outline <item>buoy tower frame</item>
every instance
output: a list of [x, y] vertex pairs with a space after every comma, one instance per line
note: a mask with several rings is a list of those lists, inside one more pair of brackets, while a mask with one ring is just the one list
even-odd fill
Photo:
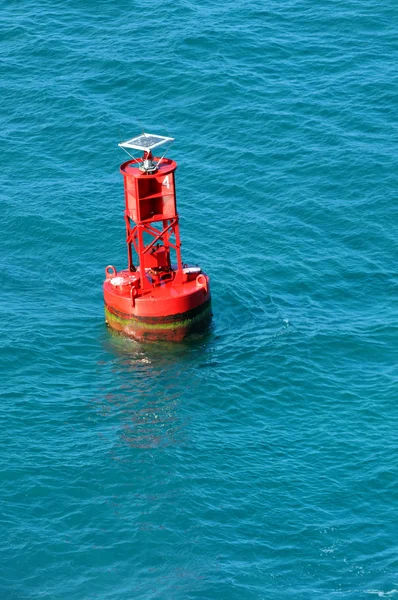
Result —
[[[132, 158], [121, 165], [120, 170], [124, 179], [126, 236], [128, 268], [119, 272], [112, 266], [107, 266], [104, 287], [105, 312], [108, 325], [138, 340], [169, 340], [180, 341], [193, 333], [205, 330], [211, 321], [211, 302], [208, 276], [198, 267], [189, 266], [182, 263], [180, 234], [176, 198], [175, 180], [176, 162], [163, 156], [157, 158], [151, 151], [162, 145], [171, 143], [173, 138], [144, 133], [118, 145], [129, 153], [130, 149], [141, 150], [144, 154], [139, 158]], [[175, 255], [175, 264], [171, 260], [172, 250]], [[137, 265], [134, 261], [133, 250], [137, 257]]]

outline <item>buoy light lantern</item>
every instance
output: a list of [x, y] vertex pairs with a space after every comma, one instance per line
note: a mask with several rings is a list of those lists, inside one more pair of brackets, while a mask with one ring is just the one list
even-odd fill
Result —
[[114, 266], [107, 266], [104, 287], [105, 315], [107, 325], [139, 341], [156, 341], [161, 340], [180, 341], [193, 333], [204, 332], [208, 327], [212, 317], [209, 278], [199, 267], [182, 264], [181, 247], [175, 188], [176, 162], [163, 156], [159, 158], [152, 155], [152, 149], [173, 142], [173, 138], [144, 133], [118, 145], [124, 149], [133, 149], [143, 151], [143, 156], [123, 163], [120, 168], [124, 179], [126, 236], [128, 268], [117, 272]]

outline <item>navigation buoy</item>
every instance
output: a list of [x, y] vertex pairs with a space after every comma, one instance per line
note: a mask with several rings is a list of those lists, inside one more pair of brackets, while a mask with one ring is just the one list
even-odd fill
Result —
[[[199, 267], [182, 264], [181, 247], [175, 188], [176, 162], [164, 157], [153, 157], [152, 150], [156, 147], [174, 142], [173, 138], [144, 133], [118, 145], [129, 154], [132, 159], [122, 164], [120, 170], [124, 178], [126, 238], [128, 261], [128, 268], [118, 272], [111, 264], [105, 268], [106, 278], [104, 284], [105, 318], [108, 326], [140, 341], [156, 341], [161, 340], [180, 341], [191, 334], [206, 331], [211, 321], [211, 300], [209, 278]], [[144, 151], [142, 158], [133, 158], [127, 149]], [[137, 258], [136, 265], [133, 261], [133, 248]]]

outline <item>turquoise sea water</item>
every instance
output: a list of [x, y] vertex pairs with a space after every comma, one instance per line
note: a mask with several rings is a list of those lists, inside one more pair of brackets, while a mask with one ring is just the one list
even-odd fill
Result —
[[[19, 0], [2, 8], [0, 126], [2, 143], [1, 188], [1, 328], [0, 599], [5, 600], [69, 600], [190, 599], [219, 600], [398, 599], [397, 438], [397, 158], [398, 6], [394, 0], [289, 0], [210, 2], [95, 2]], [[105, 265], [125, 266], [122, 180], [117, 167], [126, 158], [116, 143], [141, 131], [137, 118], [148, 131], [176, 137], [169, 155], [178, 161], [177, 184], [184, 262], [199, 263], [212, 277], [214, 325], [209, 336], [186, 344], [142, 346], [109, 333], [104, 324], [102, 286]]]

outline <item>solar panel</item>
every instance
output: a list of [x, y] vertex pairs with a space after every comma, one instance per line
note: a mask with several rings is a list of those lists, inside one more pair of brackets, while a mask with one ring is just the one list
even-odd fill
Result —
[[157, 147], [166, 143], [174, 141], [174, 138], [162, 136], [151, 134], [144, 133], [141, 135], [137, 136], [119, 144], [118, 143], [119, 147], [126, 148], [135, 149], [145, 151], [149, 151], [156, 147]]

